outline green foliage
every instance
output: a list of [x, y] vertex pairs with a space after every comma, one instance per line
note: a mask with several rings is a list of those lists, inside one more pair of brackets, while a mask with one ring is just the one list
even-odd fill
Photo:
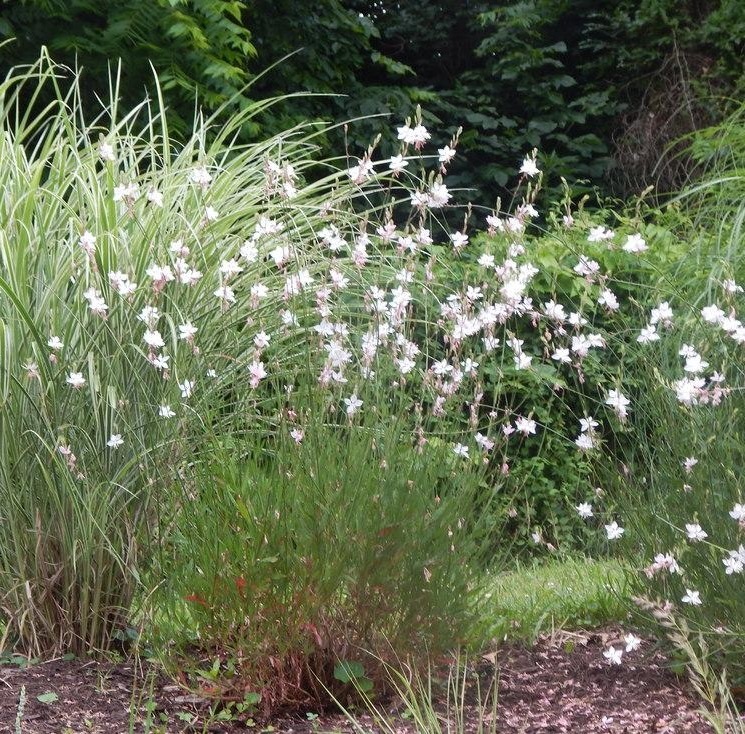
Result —
[[[300, 706], [324, 701], [326, 688], [340, 695], [380, 683], [380, 665], [376, 657], [389, 661], [392, 653], [417, 664], [458, 644], [471, 645], [482, 636], [481, 577], [475, 561], [481, 556], [492, 526], [489, 502], [483, 499], [479, 468], [463, 470], [447, 445], [422, 453], [409, 446], [403, 424], [392, 417], [369, 426], [325, 426], [309, 398], [304, 399], [305, 438], [297, 445], [283, 428], [270, 455], [249, 443], [214, 445], [204, 452], [205, 461], [183, 484], [184, 511], [178, 514], [170, 550], [155, 573], [163, 579], [154, 598], [159, 637], [176, 642], [169, 664], [189, 671], [203, 655], [230, 659], [232, 668], [213, 682], [223, 698], [245, 689], [260, 691], [265, 711], [290, 703]], [[438, 493], [441, 471], [446, 470], [448, 484]]]
[[[628, 469], [628, 476], [618, 477], [612, 490], [628, 507], [629, 527], [634, 549], [642, 552], [641, 566], [628, 574], [631, 592], [655, 604], [642, 604], [649, 622], [675, 630], [671, 638], [694, 668], [703, 660], [718, 676], [725, 671], [730, 684], [739, 688], [745, 680], [742, 613], [743, 598], [741, 570], [726, 568], [742, 550], [743, 525], [734, 509], [745, 497], [742, 468], [745, 463], [745, 405], [741, 387], [743, 375], [740, 347], [732, 331], [704, 321], [701, 309], [716, 303], [726, 315], [736, 319], [741, 305], [740, 291], [725, 287], [728, 280], [742, 281], [745, 270], [740, 244], [743, 218], [742, 196], [742, 164], [745, 147], [741, 130], [742, 110], [738, 110], [721, 125], [705, 130], [690, 140], [690, 151], [707, 165], [704, 175], [676, 197], [665, 216], [689, 244], [689, 250], [664, 264], [679, 307], [675, 330], [633, 366], [638, 378], [647, 387], [638, 397], [643, 429], [633, 449], [618, 454]], [[725, 393], [720, 404], [681, 406], [666, 379], [682, 361], [678, 353], [683, 344], [694, 345], [711, 367], [723, 373]], [[690, 538], [690, 525], [699, 525], [707, 535], [699, 540]], [[701, 605], [684, 603], [689, 590], [699, 592]], [[680, 570], [666, 568], [662, 554], [670, 554]], [[686, 470], [684, 462], [690, 457], [697, 461]]]
[[57, 62], [72, 68], [85, 67], [81, 88], [89, 116], [101, 111], [97, 98], [105, 98], [110, 68], [120, 60], [126, 72], [126, 83], [120, 90], [124, 107], [128, 109], [139, 103], [146, 90], [154, 97], [155, 85], [152, 68], [157, 71], [161, 89], [178, 112], [183, 130], [191, 126], [195, 96], [208, 109], [213, 110], [230, 100], [233, 108], [250, 101], [241, 92], [249, 78], [248, 60], [256, 55], [249, 30], [243, 24], [244, 3], [239, 0], [132, 0], [113, 3], [98, 3], [87, 0], [57, 1], [30, 0], [4, 6], [0, 15], [0, 39], [14, 39], [0, 48], [0, 63], [7, 69], [10, 64], [32, 63], [37, 57], [41, 46], [47, 46]]

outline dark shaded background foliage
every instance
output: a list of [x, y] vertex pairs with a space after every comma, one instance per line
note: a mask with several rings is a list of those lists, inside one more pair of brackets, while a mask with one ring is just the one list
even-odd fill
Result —
[[[540, 149], [545, 170], [572, 180], [589, 179], [620, 195], [634, 194], [651, 182], [669, 190], [683, 182], [685, 168], [675, 157], [682, 147], [667, 148], [679, 136], [717, 121], [745, 89], [742, 56], [745, 45], [745, 5], [737, 0], [449, 0], [423, 3], [417, 0], [133, 0], [95, 2], [91, 0], [6, 0], [0, 7], [0, 36], [17, 40], [0, 48], [1, 70], [36, 59], [40, 45], [47, 45], [57, 60], [86, 67], [90, 104], [95, 105], [95, 92], [105, 92], [110, 60], [123, 58], [121, 95], [126, 105], [154, 88], [149, 62], [157, 69], [169, 102], [187, 130], [194, 113], [194, 90], [209, 111], [232, 99], [227, 111], [252, 99], [300, 91], [342, 96], [309, 96], [280, 103], [245, 128], [247, 138], [267, 135], [297, 122], [316, 119], [337, 120], [383, 113], [397, 123], [419, 102], [441, 136], [436, 142], [442, 146], [459, 124], [464, 128], [453, 184], [477, 189], [479, 199], [488, 203], [503, 191], [520, 158], [534, 146]], [[370, 118], [326, 138], [331, 152], [343, 141], [351, 155], [362, 152], [375, 132], [392, 126]], [[395, 142], [389, 132], [381, 142], [384, 152], [392, 151]], [[296, 50], [296, 54], [263, 75], [262, 70]]]

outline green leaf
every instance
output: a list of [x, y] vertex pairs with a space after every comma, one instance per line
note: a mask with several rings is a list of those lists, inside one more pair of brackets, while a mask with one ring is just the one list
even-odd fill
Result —
[[334, 678], [343, 683], [347, 683], [355, 679], [360, 679], [364, 678], [364, 668], [361, 663], [354, 661], [342, 661], [335, 666], [334, 673]]
[[51, 704], [57, 702], [59, 697], [57, 693], [50, 691], [37, 696], [37, 700], [42, 703], [47, 704]]

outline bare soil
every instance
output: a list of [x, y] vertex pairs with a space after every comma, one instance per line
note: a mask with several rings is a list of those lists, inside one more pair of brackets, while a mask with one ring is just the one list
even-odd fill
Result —
[[[623, 666], [610, 666], [601, 653], [611, 644], [621, 645], [621, 630], [611, 628], [583, 633], [564, 633], [540, 639], [534, 646], [506, 645], [475, 663], [483, 686], [496, 676], [498, 684], [497, 732], [504, 733], [636, 733], [677, 734], [685, 732], [708, 734], [713, 731], [700, 714], [701, 703], [685, 680], [675, 676], [653, 640], [645, 639], [640, 649], [624, 655]], [[382, 731], [368, 714], [356, 717], [363, 728], [355, 729], [339, 712], [320, 715], [303, 711], [268, 722], [250, 718], [248, 714], [230, 714], [233, 720], [220, 720], [216, 705], [160, 676], [155, 669], [130, 662], [114, 663], [56, 660], [23, 668], [17, 665], [0, 667], [0, 731], [27, 734], [117, 734], [127, 732], [156, 732], [163, 734], [201, 732], [245, 732], [314, 734]], [[386, 707], [391, 727], [386, 733], [418, 734], [400, 701], [390, 701]], [[466, 699], [466, 728], [475, 732], [480, 717], [474, 695]], [[19, 702], [24, 691], [26, 701], [19, 718]]]

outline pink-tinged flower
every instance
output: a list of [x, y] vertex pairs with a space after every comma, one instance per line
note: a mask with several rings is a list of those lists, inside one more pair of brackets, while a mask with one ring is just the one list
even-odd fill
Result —
[[89, 257], [93, 256], [95, 252], [96, 241], [96, 237], [89, 231], [86, 229], [79, 239], [79, 245]]
[[193, 169], [190, 175], [190, 181], [200, 187], [204, 191], [208, 188], [212, 181], [212, 177], [205, 167], [198, 167]]
[[686, 457], [682, 464], [684, 468], [685, 474], [690, 474], [695, 466], [699, 461], [694, 457]]
[[261, 380], [267, 377], [267, 373], [263, 362], [254, 360], [249, 366], [249, 371], [250, 379], [249, 383], [252, 388], [257, 388]]
[[404, 126], [397, 128], [398, 135], [398, 139], [403, 141], [406, 144], [413, 144], [417, 150], [421, 148], [426, 141], [430, 139], [431, 135], [430, 134], [423, 125], [419, 124], [412, 128], [407, 123]]
[[304, 430], [300, 428], [296, 427], [289, 432], [295, 443], [299, 445], [303, 441], [304, 437]]

